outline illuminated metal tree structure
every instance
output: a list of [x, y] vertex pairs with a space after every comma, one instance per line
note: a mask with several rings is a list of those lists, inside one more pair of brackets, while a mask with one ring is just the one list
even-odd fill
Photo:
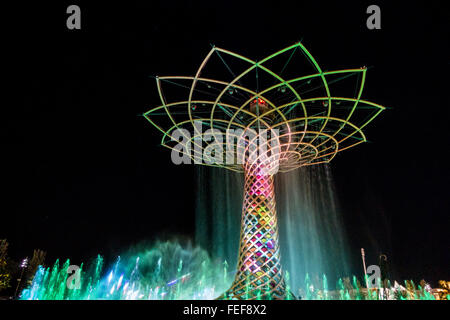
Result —
[[[173, 150], [172, 155], [182, 155], [185, 163], [192, 163], [224, 168], [244, 173], [245, 179], [239, 255], [235, 279], [230, 289], [219, 298], [228, 299], [284, 299], [288, 295], [281, 265], [273, 178], [275, 173], [290, 171], [302, 166], [331, 162], [337, 153], [367, 141], [362, 129], [382, 111], [384, 107], [361, 98], [366, 77], [366, 68], [323, 71], [319, 65], [302, 43], [296, 43], [257, 62], [243, 56], [214, 46], [201, 64], [195, 76], [168, 76], [155, 78], [162, 104], [143, 114], [147, 120], [163, 133], [161, 145]], [[342, 95], [348, 88], [352, 89], [350, 95]], [[339, 95], [331, 95], [332, 91], [339, 91]], [[174, 101], [167, 101], [165, 97], [172, 97]], [[274, 69], [282, 70], [275, 74]]]

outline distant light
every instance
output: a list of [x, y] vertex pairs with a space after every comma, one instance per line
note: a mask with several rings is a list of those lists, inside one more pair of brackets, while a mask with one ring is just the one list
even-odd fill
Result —
[[28, 264], [28, 258], [25, 258], [22, 262], [20, 266], [22, 268], [26, 268]]
[[287, 86], [283, 85], [279, 87], [278, 87], [277, 91], [281, 91], [279, 92], [284, 93], [286, 92], [286, 87]]

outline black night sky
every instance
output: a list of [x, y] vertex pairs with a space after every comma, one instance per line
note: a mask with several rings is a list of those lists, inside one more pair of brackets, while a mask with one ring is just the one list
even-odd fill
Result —
[[[7, 238], [10, 244], [9, 254], [18, 260], [31, 255], [34, 248], [46, 250], [49, 265], [57, 258], [71, 258], [76, 264], [99, 253], [114, 256], [136, 242], [175, 235], [194, 236], [194, 203], [196, 192], [193, 166], [174, 166], [170, 160], [170, 152], [158, 145], [160, 134], [140, 115], [159, 102], [153, 75], [193, 75], [213, 44], [257, 59], [301, 40], [325, 69], [332, 69], [372, 66], [368, 73], [363, 98], [388, 107], [365, 131], [370, 141], [338, 156], [331, 165], [353, 254], [358, 256], [361, 247], [366, 248], [369, 263], [375, 264], [380, 253], [386, 253], [393, 267], [405, 279], [437, 281], [450, 278], [448, 230], [450, 209], [448, 152], [449, 130], [449, 15], [440, 1], [399, 2], [398, 6], [389, 1], [328, 2], [320, 1], [267, 2], [227, 1], [166, 1], [93, 3], [85, 1], [23, 4], [6, 12], [8, 24], [2, 46], [5, 90], [8, 100], [3, 99], [1, 118], [2, 182], [1, 203], [0, 239]], [[82, 30], [67, 30], [66, 25], [66, 7], [71, 4], [79, 4], [82, 14]], [[366, 7], [371, 4], [379, 4], [382, 14], [382, 30], [366, 29]]]

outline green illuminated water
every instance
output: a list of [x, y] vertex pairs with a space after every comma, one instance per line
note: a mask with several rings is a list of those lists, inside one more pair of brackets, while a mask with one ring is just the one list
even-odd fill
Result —
[[227, 269], [226, 263], [211, 260], [205, 251], [197, 247], [192, 247], [175, 242], [160, 242], [149, 248], [143, 248], [126, 253], [107, 268], [101, 256], [93, 260], [88, 267], [80, 264], [79, 275], [79, 288], [75, 277], [70, 277], [73, 273], [68, 269], [72, 262], [68, 260], [63, 263], [56, 261], [52, 268], [39, 267], [31, 285], [22, 292], [21, 299], [48, 300], [77, 299], [129, 299], [134, 300], [144, 299], [161, 300], [184, 299], [212, 299], [218, 296], [230, 286], [232, 278]]
[[[289, 285], [293, 293], [298, 295], [300, 288], [306, 287], [305, 278], [307, 273], [316, 283], [325, 273], [333, 289], [338, 278], [350, 275], [348, 248], [344, 229], [336, 199], [333, 182], [329, 167], [324, 165], [301, 168], [288, 173], [278, 173], [275, 177], [275, 188], [282, 264], [285, 271], [290, 273]], [[196, 242], [217, 258], [227, 260], [230, 266], [235, 266], [238, 252], [240, 223], [242, 207], [243, 185], [243, 175], [218, 168], [207, 168], [200, 165], [197, 169], [197, 177]]]
[[[71, 262], [68, 260], [61, 264], [58, 260], [51, 268], [39, 267], [31, 285], [22, 291], [20, 299], [42, 300], [156, 300], [213, 299], [220, 295], [230, 284], [233, 277], [227, 271], [227, 264], [214, 263], [203, 255], [204, 251], [195, 248], [196, 253], [182, 248], [178, 243], [159, 243], [157, 249], [144, 250], [138, 258], [130, 256], [128, 261], [119, 258], [110, 268], [105, 268], [103, 258], [99, 256], [85, 269], [83, 265], [79, 270], [80, 279], [79, 288], [69, 269]], [[338, 279], [336, 290], [332, 291], [328, 289], [327, 279], [324, 274], [320, 283], [314, 283], [307, 274], [304, 279], [305, 287], [299, 290], [301, 299], [308, 300], [377, 300], [381, 299], [398, 300], [435, 300], [429, 289], [415, 286], [405, 282], [405, 287], [389, 286], [384, 291], [375, 289], [369, 290], [361, 287], [356, 276], [351, 282], [349, 278]], [[192, 254], [191, 259], [184, 260], [175, 252], [181, 249], [184, 254]], [[263, 296], [264, 288], [261, 288], [259, 297]], [[289, 282], [289, 273], [285, 279]], [[161, 246], [165, 247], [161, 252]]]
[[[100, 255], [87, 264], [79, 264], [79, 271], [70, 271], [70, 266], [78, 263], [68, 260], [63, 262], [57, 260], [52, 267], [39, 267], [31, 285], [22, 291], [19, 299], [48, 300], [69, 300], [125, 299], [136, 300], [213, 299], [219, 296], [229, 288], [234, 277], [238, 246], [242, 195], [242, 176], [212, 170], [200, 172], [198, 194], [197, 227], [196, 242], [202, 246], [193, 247], [192, 245], [175, 241], [158, 242], [150, 246], [139, 246], [129, 250], [112, 262], [105, 262]], [[389, 299], [403, 300], [420, 299], [435, 299], [428, 288], [417, 287], [411, 282], [405, 282], [404, 286], [388, 284], [384, 290], [368, 289], [363, 286], [364, 280], [355, 276], [348, 278], [346, 268], [346, 252], [345, 239], [333, 195], [332, 182], [327, 167], [310, 171], [297, 170], [300, 175], [294, 173], [283, 176], [276, 182], [278, 190], [277, 199], [283, 262], [288, 290], [300, 299], [311, 300], [366, 300]], [[264, 296], [262, 287], [260, 297]]]

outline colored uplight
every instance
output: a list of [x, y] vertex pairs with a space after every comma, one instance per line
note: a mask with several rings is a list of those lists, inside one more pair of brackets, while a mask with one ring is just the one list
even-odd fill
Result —
[[175, 284], [179, 281], [181, 280], [181, 282], [187, 281], [186, 280], [190, 275], [190, 273], [184, 275], [178, 279], [173, 280], [168, 283], [167, 282], [167, 286], [171, 286]]
[[113, 272], [112, 270], [108, 277], [108, 285], [111, 281], [113, 276]]
[[23, 259], [20, 265], [20, 268], [27, 268], [28, 264], [28, 258], [24, 258], [26, 259]]

